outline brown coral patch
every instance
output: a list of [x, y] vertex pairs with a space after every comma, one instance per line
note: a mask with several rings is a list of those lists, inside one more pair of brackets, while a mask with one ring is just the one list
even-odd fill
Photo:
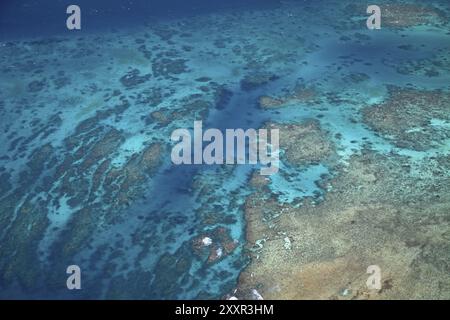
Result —
[[292, 164], [297, 165], [306, 165], [323, 161], [330, 160], [335, 153], [335, 149], [326, 132], [321, 129], [319, 121], [311, 119], [299, 124], [269, 124], [271, 129], [278, 128], [280, 133], [280, 148], [284, 150], [287, 161]]
[[308, 87], [301, 85], [297, 85], [292, 91], [287, 94], [283, 96], [276, 97], [268, 96], [264, 96], [260, 97], [259, 102], [259, 106], [264, 109], [273, 109], [280, 108], [296, 103], [317, 103], [318, 97], [316, 89], [312, 87]]
[[370, 127], [395, 143], [398, 147], [409, 148], [422, 151], [438, 146], [446, 139], [450, 138], [450, 130], [442, 126], [434, 126], [432, 121], [437, 119], [438, 121], [450, 122], [450, 94], [442, 91], [429, 91], [399, 88], [394, 86], [389, 86], [389, 97], [383, 103], [372, 106], [368, 106], [362, 109], [363, 120]]
[[[252, 298], [252, 290], [256, 288], [265, 299], [442, 299], [450, 297], [450, 290], [448, 238], [450, 234], [450, 220], [448, 216], [450, 200], [449, 177], [439, 174], [431, 179], [422, 179], [419, 184], [416, 176], [405, 175], [404, 168], [409, 161], [407, 157], [382, 155], [370, 150], [364, 150], [363, 154], [352, 156], [346, 169], [341, 171], [331, 182], [333, 189], [326, 194], [323, 202], [314, 206], [307, 203], [299, 208], [277, 203], [266, 189], [259, 189], [247, 199], [245, 210], [247, 225], [248, 251], [253, 261], [241, 275], [237, 294], [237, 298]], [[369, 289], [366, 284], [368, 278], [367, 267], [376, 264], [381, 268], [382, 290]], [[448, 162], [444, 168], [438, 160], [425, 160], [418, 169], [423, 177], [436, 170], [444, 174], [449, 168]]]

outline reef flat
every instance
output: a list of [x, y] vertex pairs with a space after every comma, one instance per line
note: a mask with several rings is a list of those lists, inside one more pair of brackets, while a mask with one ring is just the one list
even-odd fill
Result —
[[[217, 299], [230, 297], [276, 299], [449, 299], [450, 293], [450, 9], [448, 1], [379, 1], [384, 18], [381, 31], [366, 29], [366, 7], [347, 1], [316, 2], [284, 1], [269, 9], [237, 9], [149, 22], [142, 26], [55, 36], [4, 40], [0, 47], [0, 298], [119, 299]], [[192, 128], [193, 121], [203, 121], [205, 129], [276, 128], [280, 130], [280, 172], [263, 177], [255, 165], [175, 165], [171, 163], [171, 133], [178, 128]], [[82, 271], [83, 291], [69, 291], [66, 287], [66, 266], [78, 264]], [[382, 272], [382, 290], [367, 290], [367, 266], [378, 265]]]
[[[410, 158], [393, 154], [387, 156], [366, 148], [360, 155], [350, 157], [348, 166], [339, 170], [334, 178], [321, 182], [328, 190], [321, 204], [315, 204], [309, 199], [299, 208], [286, 204], [280, 205], [273, 197], [266, 183], [253, 183], [256, 192], [246, 200], [246, 211], [248, 248], [253, 258], [252, 263], [241, 276], [238, 297], [251, 298], [254, 287], [265, 299], [448, 299], [450, 278], [448, 272], [449, 252], [449, 158], [444, 156], [413, 162]], [[368, 290], [366, 286], [366, 267], [374, 264], [378, 264], [383, 272], [383, 286], [381, 291]], [[276, 212], [276, 216], [269, 215]]]

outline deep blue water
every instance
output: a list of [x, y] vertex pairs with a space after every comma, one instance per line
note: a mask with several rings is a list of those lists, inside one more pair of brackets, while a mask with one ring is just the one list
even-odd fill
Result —
[[219, 13], [224, 11], [255, 10], [268, 9], [278, 6], [278, 0], [248, 0], [244, 1], [236, 0], [223, 1], [219, 0], [194, 0], [190, 1], [178, 0], [121, 0], [117, 1], [99, 0], [81, 0], [77, 1], [63, 0], [23, 0], [19, 1], [11, 0], [3, 0], [0, 4], [0, 37], [13, 38], [44, 35], [53, 36], [57, 35], [76, 36], [76, 34], [68, 32], [65, 27], [66, 9], [69, 5], [75, 4], [81, 7], [83, 28], [92, 32], [102, 30], [109, 30], [124, 27], [128, 28], [158, 21], [166, 21], [172, 19], [210, 13]]

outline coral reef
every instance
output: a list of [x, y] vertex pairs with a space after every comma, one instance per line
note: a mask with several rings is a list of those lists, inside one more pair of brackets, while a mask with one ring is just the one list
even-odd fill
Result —
[[241, 81], [241, 89], [246, 91], [250, 91], [258, 88], [278, 79], [277, 75], [265, 72], [257, 72], [259, 73], [255, 73], [247, 74]]
[[[399, 29], [416, 27], [424, 25], [442, 26], [448, 22], [448, 17], [447, 13], [434, 4], [400, 2], [381, 3], [379, 4], [383, 21], [383, 26], [387, 28], [394, 28]], [[360, 4], [352, 4], [345, 6], [344, 11], [348, 14], [355, 14], [365, 12], [367, 6]]]
[[147, 81], [151, 78], [151, 74], [141, 75], [140, 76], [140, 72], [138, 69], [134, 69], [130, 71], [125, 75], [120, 78], [120, 83], [121, 81], [122, 85], [128, 88], [134, 87], [146, 82]]
[[[448, 60], [449, 8], [445, 1], [425, 3], [382, 1], [383, 30], [379, 32], [365, 29], [366, 5], [334, 0], [326, 7], [320, 2], [281, 1], [269, 10], [233, 10], [151, 21], [133, 27], [77, 33], [75, 37], [37, 35], [15, 40], [15, 32], [1, 34], [8, 39], [0, 42], [0, 235], [0, 298], [115, 299], [218, 299], [233, 293], [239, 276], [252, 258], [240, 279], [237, 297], [260, 298], [448, 298], [449, 130]], [[280, 171], [269, 177], [253, 174], [254, 165], [175, 166], [170, 163], [170, 133], [177, 128], [189, 128], [196, 119], [213, 128], [252, 128], [271, 127], [280, 129]], [[377, 293], [365, 289], [367, 265], [379, 264], [383, 274], [383, 289]], [[77, 263], [83, 270], [83, 290], [66, 291], [66, 266]]]
[[448, 18], [443, 11], [431, 5], [403, 4], [397, 4], [384, 4], [382, 7], [383, 25], [390, 27], [396, 27], [400, 28], [424, 25], [437, 25], [448, 22]]
[[365, 107], [362, 111], [363, 121], [368, 124], [371, 128], [387, 138], [392, 140], [398, 147], [409, 148], [416, 150], [426, 150], [440, 145], [450, 138], [450, 128], [444, 124], [450, 122], [450, 94], [444, 91], [428, 91], [405, 88], [400, 88], [393, 86], [388, 86], [389, 96], [383, 103], [372, 106]]
[[289, 105], [296, 104], [315, 104], [319, 101], [318, 95], [315, 89], [311, 87], [307, 87], [304, 85], [298, 85], [292, 90], [283, 96], [275, 97], [267, 96], [263, 96], [259, 98], [259, 106], [263, 109], [272, 109], [281, 108]]
[[333, 156], [335, 156], [335, 148], [330, 138], [325, 131], [321, 129], [319, 121], [313, 119], [309, 119], [299, 123], [280, 124], [272, 123], [266, 125], [267, 128], [274, 129], [278, 129], [280, 133], [280, 145], [285, 155], [288, 162], [294, 165], [301, 166], [323, 162], [331, 161]]
[[164, 57], [162, 58], [153, 60], [152, 65], [152, 69], [154, 76], [158, 78], [161, 77], [171, 79], [173, 78], [173, 75], [177, 75], [182, 74], [188, 72], [186, 64], [187, 60], [183, 59], [173, 59]]
[[[417, 174], [408, 173], [411, 160], [405, 157], [392, 155], [388, 157], [366, 149], [361, 156], [352, 156], [348, 167], [331, 180], [332, 190], [327, 193], [323, 202], [316, 206], [307, 203], [299, 208], [274, 203], [267, 189], [258, 184], [254, 194], [247, 199], [246, 206], [248, 252], [253, 257], [251, 263], [241, 276], [236, 297], [253, 299], [252, 291], [255, 287], [265, 299], [447, 299], [450, 295], [448, 270], [448, 236], [450, 228], [448, 217], [449, 191], [448, 162], [444, 167], [435, 160], [427, 159], [417, 164]], [[371, 265], [379, 265], [382, 273], [382, 291], [370, 290], [366, 287], [366, 268]], [[417, 176], [425, 175], [434, 171], [434, 180], [422, 180], [418, 183]], [[266, 218], [266, 212], [280, 212], [275, 220]]]
[[230, 254], [235, 250], [237, 246], [237, 242], [231, 237], [227, 228], [219, 227], [205, 234], [203, 234], [194, 239], [192, 244], [194, 253], [199, 256], [202, 257], [206, 255], [206, 259], [207, 263], [215, 263], [220, 259]]
[[[405, 75], [416, 75], [430, 77], [437, 77], [441, 74], [450, 73], [450, 60], [443, 54], [438, 54], [431, 58], [422, 59], [418, 60], [410, 60], [400, 65], [395, 66], [398, 73]], [[409, 50], [416, 50], [416, 48], [412, 48]]]

